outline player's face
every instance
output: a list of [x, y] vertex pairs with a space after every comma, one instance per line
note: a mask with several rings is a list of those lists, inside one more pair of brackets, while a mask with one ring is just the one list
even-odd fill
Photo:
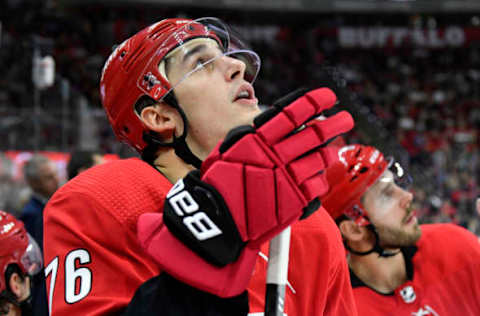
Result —
[[[186, 43], [187, 49], [180, 50], [174, 56], [169, 57], [167, 74], [170, 82], [182, 81], [173, 90], [180, 105], [185, 112], [189, 124], [188, 128], [187, 141], [193, 152], [203, 159], [209, 154], [220, 140], [225, 137], [229, 130], [240, 125], [252, 124], [254, 117], [260, 113], [258, 102], [251, 84], [244, 79], [245, 63], [229, 56], [224, 56], [216, 41], [209, 39], [196, 39]], [[198, 66], [197, 70], [181, 81], [186, 74]], [[205, 62], [216, 57], [218, 58], [206, 65], [200, 66]]]
[[413, 197], [411, 193], [398, 186], [394, 181], [392, 172], [387, 170], [365, 194], [363, 201], [364, 206], [368, 213], [370, 220], [377, 230], [379, 237], [380, 245], [385, 248], [396, 248], [415, 244], [421, 235], [421, 231], [414, 212], [411, 206]]
[[37, 180], [32, 184], [37, 192], [48, 198], [58, 189], [59, 185], [59, 180], [57, 172], [55, 167], [52, 163], [48, 162], [43, 164], [39, 167]]

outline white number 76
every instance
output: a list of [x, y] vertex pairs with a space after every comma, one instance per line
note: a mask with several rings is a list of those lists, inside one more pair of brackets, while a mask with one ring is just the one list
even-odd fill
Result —
[[[77, 262], [82, 265], [89, 264], [91, 261], [90, 255], [86, 249], [76, 249], [67, 254], [65, 258], [65, 301], [70, 304], [76, 303], [86, 297], [90, 293], [92, 286], [92, 274], [90, 269], [86, 267], [76, 267]], [[46, 279], [51, 272], [52, 276], [50, 282], [48, 304], [49, 302], [49, 314], [51, 314], [53, 293], [54, 291], [57, 274], [59, 267], [59, 258], [55, 257], [45, 268], [45, 273]], [[79, 288], [77, 293], [76, 289], [77, 279], [79, 279]]]

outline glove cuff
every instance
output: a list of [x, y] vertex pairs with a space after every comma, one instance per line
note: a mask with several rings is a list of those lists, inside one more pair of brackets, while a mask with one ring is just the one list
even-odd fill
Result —
[[222, 267], [236, 260], [245, 245], [241, 238], [230, 211], [222, 197], [214, 187], [200, 180], [200, 172], [196, 170], [191, 172], [184, 178], [179, 180], [169, 192], [164, 208], [163, 219], [165, 224], [171, 232], [175, 236], [189, 248], [210, 263]]

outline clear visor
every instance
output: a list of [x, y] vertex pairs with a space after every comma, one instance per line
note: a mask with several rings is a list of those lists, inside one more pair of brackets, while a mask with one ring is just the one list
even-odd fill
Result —
[[374, 203], [377, 210], [384, 210], [382, 211], [377, 212], [377, 217], [387, 216], [392, 203], [396, 201], [394, 190], [398, 190], [397, 186], [408, 191], [410, 186], [412, 183], [412, 179], [406, 170], [397, 162], [391, 158], [387, 158], [388, 163], [389, 161], [388, 167], [378, 179], [373, 186], [368, 189], [369, 195], [373, 194], [374, 198], [370, 199], [370, 203]]
[[387, 158], [388, 164], [387, 168], [372, 187], [368, 190], [373, 190], [378, 191], [380, 195], [386, 198], [390, 197], [389, 193], [394, 186], [397, 186], [405, 190], [409, 189], [412, 182], [412, 178], [400, 164], [401, 163], [396, 162], [392, 157]]
[[233, 62], [227, 58], [231, 58], [244, 64], [244, 79], [250, 83], [254, 82], [259, 71], [261, 62], [259, 56], [248, 47], [223, 23], [219, 20], [215, 18], [202, 18], [191, 22], [172, 34], [158, 50], [158, 55], [168, 47], [172, 50], [167, 53], [158, 66], [159, 71], [166, 80], [170, 83], [171, 91], [189, 77], [203, 72], [212, 71], [219, 66], [219, 62]]
[[22, 263], [27, 273], [32, 276], [38, 273], [42, 270], [43, 264], [42, 254], [40, 249], [38, 245], [34, 239], [27, 233], [29, 241], [28, 245], [24, 254], [21, 259], [21, 263]]
[[402, 167], [400, 163], [396, 161], [393, 157], [387, 157], [388, 165], [387, 169], [392, 173], [392, 175], [394, 183], [400, 187], [405, 190], [409, 190], [411, 185], [413, 184], [412, 178], [405, 168]]
[[215, 39], [207, 38], [197, 38], [191, 40], [185, 44], [169, 53], [160, 63], [159, 70], [163, 77], [167, 79], [172, 87], [169, 92], [189, 77], [201, 72], [212, 72], [216, 67], [220, 67], [219, 63], [222, 59], [225, 62], [233, 62], [224, 60], [230, 58], [245, 64], [240, 68], [244, 69], [244, 78], [248, 83], [253, 83], [258, 73], [260, 65], [259, 57], [253, 51], [245, 50], [233, 50], [224, 52]]

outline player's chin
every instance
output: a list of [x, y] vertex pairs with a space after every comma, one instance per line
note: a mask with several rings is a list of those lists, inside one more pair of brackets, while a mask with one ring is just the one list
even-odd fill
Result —
[[247, 111], [243, 112], [243, 115], [239, 115], [238, 117], [239, 117], [241, 121], [239, 125], [252, 125], [255, 118], [256, 117], [262, 112], [257, 106], [256, 108], [252, 108]]
[[253, 109], [252, 110], [251, 116], [254, 117], [252, 118], [252, 122], [253, 122], [253, 118], [255, 118], [257, 116], [262, 113], [262, 110], [257, 106]]
[[412, 243], [416, 243], [421, 236], [421, 232], [422, 233], [420, 225], [417, 223], [414, 224], [414, 225], [409, 228], [408, 233], [412, 242]]

